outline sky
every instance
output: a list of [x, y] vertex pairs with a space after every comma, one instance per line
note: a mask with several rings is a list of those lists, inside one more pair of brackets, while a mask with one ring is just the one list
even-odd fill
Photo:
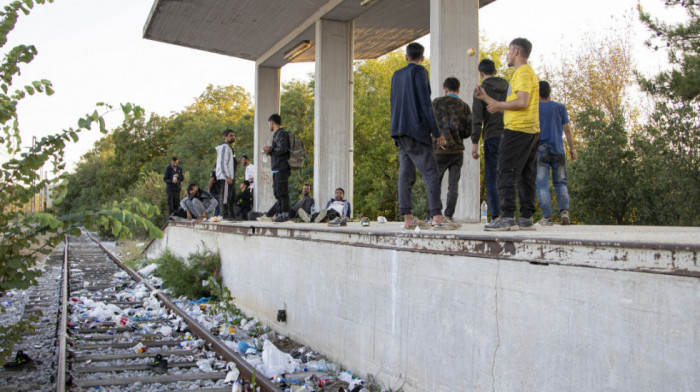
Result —
[[[33, 62], [22, 67], [22, 75], [14, 83], [15, 89], [34, 80], [49, 79], [56, 93], [52, 96], [35, 95], [20, 103], [19, 112], [23, 145], [30, 145], [32, 136], [42, 137], [76, 125], [78, 118], [95, 110], [95, 102], [105, 102], [118, 107], [119, 103], [132, 102], [151, 112], [166, 116], [181, 111], [203, 92], [208, 84], [241, 86], [253, 95], [254, 89], [254, 62], [153, 41], [142, 38], [144, 26], [152, 5], [153, 0], [56, 0], [51, 4], [36, 6], [29, 16], [21, 16], [15, 29], [11, 32], [3, 53], [18, 44], [34, 44], [39, 53]], [[641, 44], [650, 35], [636, 18], [637, 0], [498, 0], [480, 9], [480, 32], [491, 42], [509, 43], [515, 37], [527, 37], [533, 44], [532, 63], [535, 68], [573, 53], [585, 38], [615, 31], [631, 34], [636, 65], [645, 73], [651, 74], [668, 67], [665, 55], [651, 51]], [[82, 134], [78, 143], [67, 148], [66, 158], [70, 170], [79, 159], [102, 135], [93, 131]], [[313, 62], [283, 66], [281, 73], [283, 83], [292, 79], [307, 79], [314, 70]], [[682, 20], [685, 14], [664, 10], [663, 0], [640, 0], [643, 7], [667, 21]], [[116, 127], [123, 118], [119, 113], [106, 116], [108, 127]], [[418, 40], [425, 45], [429, 57], [429, 36]], [[8, 154], [0, 148], [0, 160], [4, 161]], [[0, 0], [2, 7], [10, 0]]]

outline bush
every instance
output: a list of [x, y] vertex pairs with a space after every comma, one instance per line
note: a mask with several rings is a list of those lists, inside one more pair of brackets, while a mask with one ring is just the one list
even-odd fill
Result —
[[165, 287], [171, 291], [177, 296], [184, 296], [194, 299], [202, 297], [212, 297], [217, 293], [213, 293], [208, 282], [214, 280], [220, 287], [222, 283], [219, 273], [221, 266], [220, 257], [218, 253], [214, 253], [208, 250], [200, 251], [189, 255], [186, 261], [166, 250], [164, 254], [154, 262], [159, 266], [155, 271], [155, 275], [163, 279]]

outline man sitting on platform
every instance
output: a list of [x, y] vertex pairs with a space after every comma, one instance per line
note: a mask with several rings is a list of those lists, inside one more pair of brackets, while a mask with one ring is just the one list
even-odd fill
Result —
[[194, 183], [188, 184], [187, 193], [189, 195], [180, 202], [181, 207], [185, 212], [188, 220], [195, 218], [197, 223], [202, 221], [213, 215], [218, 204], [217, 200], [212, 197], [208, 192], [199, 189], [198, 185]]
[[351, 218], [352, 215], [351, 210], [351, 205], [348, 201], [344, 199], [344, 190], [341, 188], [337, 188], [335, 192], [335, 197], [328, 202], [325, 209], [322, 210], [318, 213], [313, 215], [312, 218], [316, 224], [317, 223], [330, 220], [328, 223], [329, 226], [347, 226], [347, 220]]

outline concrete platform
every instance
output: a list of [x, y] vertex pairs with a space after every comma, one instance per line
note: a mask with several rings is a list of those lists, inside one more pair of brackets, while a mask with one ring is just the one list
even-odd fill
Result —
[[[146, 253], [153, 258], [166, 249], [184, 257], [201, 246], [221, 252], [223, 277], [241, 309], [286, 335], [312, 347], [358, 374], [372, 373], [386, 386], [411, 391], [693, 391], [700, 390], [700, 271], [700, 228], [616, 226], [568, 226], [538, 227], [536, 231], [508, 232], [485, 232], [482, 225], [465, 225], [457, 231], [402, 231], [400, 223], [372, 224], [368, 228], [352, 222], [347, 227], [333, 228], [320, 224], [251, 222], [204, 224], [177, 222], [166, 227], [163, 238], [152, 242]], [[276, 322], [277, 309], [287, 309], [287, 323]]]

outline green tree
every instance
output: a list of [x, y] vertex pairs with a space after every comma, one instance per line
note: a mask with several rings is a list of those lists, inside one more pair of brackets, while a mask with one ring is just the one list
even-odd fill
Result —
[[[13, 78], [20, 73], [20, 64], [29, 64], [38, 52], [33, 45], [19, 45], [6, 52], [0, 67], [0, 120], [3, 130], [0, 142], [10, 158], [0, 166], [0, 203], [3, 207], [0, 213], [0, 294], [12, 289], [23, 289], [34, 283], [41, 272], [33, 268], [39, 254], [48, 254], [63, 238], [64, 234], [79, 234], [81, 226], [94, 229], [99, 226], [107, 228], [117, 237], [125, 237], [132, 234], [123, 223], [135, 223], [141, 225], [153, 236], [161, 236], [160, 230], [143, 217], [157, 213], [157, 208], [133, 199], [120, 203], [116, 202], [99, 210], [67, 215], [30, 211], [25, 208], [42, 190], [50, 186], [55, 187], [54, 204], [61, 204], [66, 193], [64, 151], [67, 144], [78, 139], [79, 133], [95, 126], [102, 132], [106, 132], [102, 115], [98, 110], [112, 110], [108, 105], [98, 104], [98, 109], [78, 120], [78, 128], [70, 128], [42, 138], [32, 148], [22, 148], [17, 109], [22, 100], [36, 93], [53, 94], [51, 83], [46, 80], [37, 81], [11, 92]], [[11, 2], [0, 13], [0, 46], [4, 48], [8, 35], [14, 28], [21, 13], [28, 15], [35, 4], [44, 4], [43, 0], [24, 0]], [[4, 363], [20, 336], [20, 332], [32, 327], [25, 321], [10, 325], [0, 325], [0, 363]], [[142, 109], [129, 103], [121, 106], [127, 121], [142, 115]], [[44, 178], [39, 176], [40, 170], [47, 162], [51, 168], [51, 176]], [[6, 309], [0, 305], [0, 313]]]
[[657, 51], [659, 47], [667, 49], [670, 69], [659, 73], [650, 79], [638, 73], [637, 77], [643, 90], [649, 93], [655, 101], [655, 109], [650, 120], [640, 132], [633, 135], [632, 141], [641, 158], [638, 167], [640, 181], [635, 194], [638, 222], [648, 224], [679, 225], [700, 225], [700, 215], [695, 207], [700, 203], [700, 99], [700, 5], [695, 1], [666, 0], [665, 5], [684, 9], [689, 17], [686, 22], [673, 25], [654, 19], [639, 6], [639, 18], [651, 31], [653, 35], [645, 44]]

